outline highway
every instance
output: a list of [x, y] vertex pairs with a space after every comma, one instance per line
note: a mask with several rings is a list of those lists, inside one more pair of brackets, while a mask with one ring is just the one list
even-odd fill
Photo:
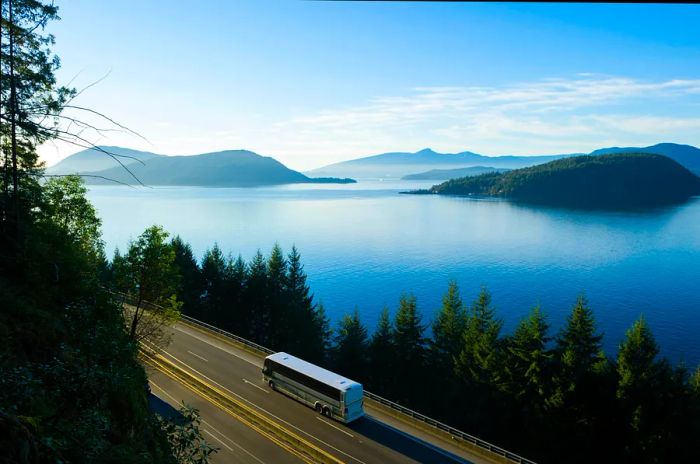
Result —
[[[443, 464], [466, 463], [483, 464], [495, 462], [435, 436], [366, 404], [366, 417], [346, 425], [319, 415], [314, 410], [270, 389], [262, 380], [262, 357], [198, 328], [178, 322], [173, 328], [172, 341], [162, 354], [166, 359], [204, 381], [218, 388], [327, 452], [342, 462], [357, 464], [386, 463], [428, 463]], [[242, 462], [267, 463], [301, 462], [299, 458], [261, 434], [239, 422], [233, 417], [178, 383], [153, 369], [148, 369], [153, 393], [173, 406], [183, 400], [200, 409], [204, 421], [205, 438], [221, 450], [211, 460], [216, 463]]]

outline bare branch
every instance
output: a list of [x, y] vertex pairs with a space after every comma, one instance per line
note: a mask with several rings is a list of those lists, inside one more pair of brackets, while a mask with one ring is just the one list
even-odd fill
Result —
[[47, 178], [56, 178], [63, 177], [76, 176], [84, 178], [84, 177], [93, 178], [98, 178], [130, 187], [131, 188], [135, 188], [133, 185], [123, 182], [104, 176], [88, 174], [82, 174], [77, 173], [73, 174], [56, 174], [52, 175], [48, 174], [30, 174], [38, 177]]

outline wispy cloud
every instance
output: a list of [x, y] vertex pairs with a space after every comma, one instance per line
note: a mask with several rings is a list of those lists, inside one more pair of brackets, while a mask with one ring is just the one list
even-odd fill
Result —
[[[700, 79], [672, 79], [652, 81], [635, 78], [592, 74], [581, 74], [568, 78], [556, 78], [498, 86], [416, 87], [393, 95], [377, 96], [356, 105], [332, 108], [277, 121], [274, 114], [248, 114], [210, 124], [172, 125], [157, 120], [147, 133], [155, 146], [136, 147], [167, 154], [188, 154], [232, 148], [246, 148], [274, 157], [296, 169], [308, 169], [343, 160], [385, 151], [412, 150], [428, 147], [447, 152], [470, 150], [486, 154], [539, 154], [587, 151], [609, 145], [647, 145], [662, 141], [672, 141], [700, 145]], [[134, 139], [110, 139], [108, 143], [134, 146]], [[57, 159], [56, 151], [47, 149], [44, 159]]]
[[700, 118], [694, 115], [688, 116], [676, 109], [700, 104], [700, 79], [674, 79], [659, 81], [648, 81], [627, 77], [582, 74], [570, 79], [560, 78], [521, 83], [505, 86], [421, 87], [412, 89], [405, 95], [384, 96], [373, 98], [361, 105], [330, 109], [275, 124], [272, 131], [286, 153], [329, 153], [355, 156], [390, 149], [416, 149], [424, 146], [479, 150], [485, 153], [539, 153], [547, 151], [583, 151], [598, 147], [608, 142], [640, 144], [682, 138], [684, 142], [698, 130]]

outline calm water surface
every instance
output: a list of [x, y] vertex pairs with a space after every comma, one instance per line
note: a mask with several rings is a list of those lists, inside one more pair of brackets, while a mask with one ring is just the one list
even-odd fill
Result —
[[294, 243], [300, 250], [315, 298], [323, 301], [334, 323], [357, 306], [370, 331], [374, 328], [381, 309], [386, 305], [394, 312], [402, 292], [414, 292], [426, 322], [431, 321], [451, 278], [458, 282], [465, 302], [472, 302], [483, 284], [492, 291], [494, 305], [508, 332], [536, 303], [541, 305], [556, 331], [563, 323], [578, 294], [585, 292], [605, 338], [605, 348], [613, 355], [626, 330], [641, 313], [647, 318], [665, 355], [693, 366], [700, 362], [700, 199], [694, 199], [682, 206], [645, 213], [582, 212], [520, 206], [505, 201], [426, 196], [398, 195], [398, 191], [429, 185], [404, 182], [365, 182], [347, 185], [300, 185], [252, 189], [169, 187], [137, 189], [122, 187], [92, 187], [89, 196], [103, 220], [103, 233], [109, 254], [117, 246], [122, 250], [149, 225], [158, 224], [189, 241], [198, 257], [216, 241], [224, 251], [250, 259], [259, 247], [266, 256], [276, 240], [287, 252]]

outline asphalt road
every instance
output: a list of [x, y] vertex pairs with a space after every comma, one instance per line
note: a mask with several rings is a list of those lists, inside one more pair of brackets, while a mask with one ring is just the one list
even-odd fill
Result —
[[[262, 358], [186, 325], [177, 323], [174, 329], [172, 342], [163, 354], [166, 358], [232, 395], [345, 462], [356, 464], [387, 463], [431, 463], [439, 464], [470, 463], [479, 464], [491, 462], [403, 422], [374, 408], [366, 408], [367, 416], [347, 425], [319, 415], [312, 409], [270, 389], [262, 380]], [[265, 454], [276, 448], [284, 450], [242, 424], [233, 425], [234, 419], [201, 399], [194, 398], [194, 394], [161, 375], [152, 378], [164, 391], [160, 393], [179, 400], [184, 394], [194, 406], [201, 405], [203, 417], [215, 427], [230, 439], [243, 442], [245, 449], [265, 462], [287, 462], [297, 459], [288, 453], [283, 459]], [[216, 457], [216, 462], [260, 462], [242, 452], [227, 450]], [[158, 387], [152, 390], [158, 395]], [[214, 445], [223, 448], [219, 442]]]
[[[150, 400], [156, 408], [163, 409], [169, 406], [178, 409], [183, 401], [199, 410], [202, 421], [201, 426], [205, 440], [219, 450], [209, 458], [213, 464], [244, 463], [265, 464], [298, 464], [303, 462], [283, 448], [237, 420], [219, 408], [153, 368], [149, 368], [148, 372], [152, 395], [156, 397]], [[166, 405], [158, 404], [163, 401]]]

